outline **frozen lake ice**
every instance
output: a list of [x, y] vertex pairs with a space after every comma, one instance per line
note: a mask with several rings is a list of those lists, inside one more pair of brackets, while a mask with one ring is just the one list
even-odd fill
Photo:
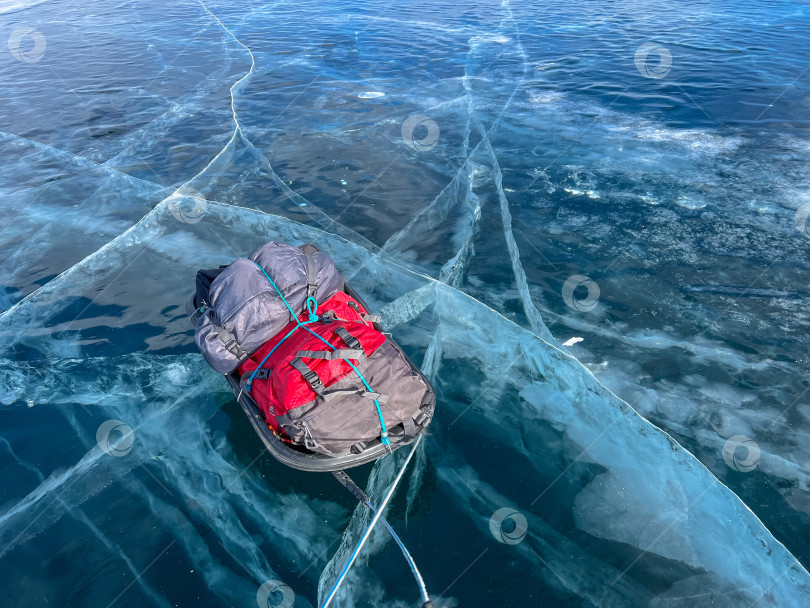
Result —
[[[328, 252], [438, 389], [437, 418], [388, 514], [419, 564], [438, 606], [800, 606], [810, 594], [808, 398], [808, 161], [806, 6], [798, 3], [574, 4], [302, 3], [80, 3], [12, 2], [0, 10], [9, 49], [0, 56], [7, 96], [0, 118], [0, 249], [6, 262], [0, 274], [0, 461], [5, 481], [0, 489], [0, 579], [7, 605], [169, 606], [315, 606], [322, 600], [369, 518], [330, 479], [285, 469], [266, 455], [224, 382], [198, 356], [183, 308], [197, 269], [228, 262], [269, 240], [314, 244]], [[383, 529], [375, 533], [339, 597], [340, 605], [417, 606], [417, 596], [395, 545]], [[361, 477], [378, 500], [395, 474], [402, 453], [369, 466]], [[131, 429], [117, 448], [110, 436]]]

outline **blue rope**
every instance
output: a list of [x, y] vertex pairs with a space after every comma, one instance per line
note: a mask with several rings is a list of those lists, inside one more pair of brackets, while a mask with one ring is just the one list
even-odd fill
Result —
[[310, 296], [306, 298], [306, 307], [309, 313], [309, 321], [314, 322], [318, 320], [317, 312], [318, 304], [317, 300], [313, 297]]
[[[301, 326], [323, 342], [333, 350], [338, 350], [334, 346], [322, 337], [307, 327], [306, 324], [318, 321], [317, 312], [318, 303], [316, 299], [312, 297], [306, 298], [306, 307], [309, 313], [309, 320], [305, 322], [300, 321], [281, 291], [274, 282], [261, 265], [254, 261], [253, 263], [258, 267], [277, 292], [292, 316], [292, 319], [297, 321], [296, 327], [291, 330], [265, 357], [247, 381], [245, 387], [249, 394], [253, 379], [273, 352]], [[374, 399], [375, 407], [380, 421], [381, 429], [381, 441], [383, 445], [390, 445], [388, 434], [381, 408], [378, 400]], [[352, 362], [345, 358], [342, 360], [349, 364], [363, 383], [369, 393], [373, 393], [374, 391], [361, 373]]]
[[[390, 445], [387, 431], [380, 405], [377, 399], [374, 400], [375, 405], [380, 422], [381, 428], [381, 442], [385, 445]], [[348, 363], [358, 376], [368, 391], [373, 394], [373, 390], [359, 370], [347, 358], [342, 360]], [[323, 342], [333, 350], [337, 350], [335, 347], [322, 337], [307, 327], [303, 328]]]
[[251, 375], [245, 385], [246, 391], [249, 393], [251, 389], [251, 385], [254, 378], [258, 372], [263, 366], [269, 358], [298, 328], [313, 321], [300, 322], [277, 344], [268, 352]]
[[422, 438], [421, 434], [416, 437], [412, 445], [411, 450], [402, 465], [394, 481], [377, 510], [374, 510], [374, 516], [364, 532], [362, 536], [326, 598], [319, 608], [327, 608], [334, 598], [338, 590], [344, 581], [357, 556], [371, 534], [376, 524], [382, 517], [382, 513], [385, 509], [401, 479]]
[[277, 292], [288, 309], [289, 310], [293, 320], [297, 319], [297, 315], [289, 304], [281, 291], [276, 285], [274, 281], [271, 278], [266, 272], [263, 267], [254, 261], [254, 264], [258, 267], [274, 288]]
[[[388, 522], [382, 515], [380, 519], [389, 531], [401, 550], [419, 586], [423, 602], [427, 602], [430, 600], [422, 577], [412, 557], [402, 541]], [[377, 510], [371, 502], [367, 501], [362, 501], [376, 516]]]

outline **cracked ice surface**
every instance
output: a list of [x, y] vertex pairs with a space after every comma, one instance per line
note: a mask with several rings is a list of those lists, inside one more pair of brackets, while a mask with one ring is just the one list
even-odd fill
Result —
[[[655, 6], [655, 20], [602, 6], [552, 9], [498, 3], [447, 7], [414, 4], [394, 12], [350, 8], [341, 21], [319, 4], [249, 3], [237, 7], [189, 2], [160, 9], [104, 4], [92, 18], [68, 2], [58, 18], [46, 2], [12, 5], [14, 25], [36, 23], [63, 57], [82, 57], [80, 71], [44, 61], [32, 66], [3, 57], [2, 69], [15, 94], [2, 113], [0, 187], [2, 273], [0, 401], [5, 407], [0, 448], [5, 477], [0, 514], [1, 580], [18, 581], [20, 604], [72, 597], [84, 605], [248, 605], [265, 580], [284, 580], [296, 590], [298, 606], [313, 604], [330, 585], [368, 517], [319, 480], [290, 474], [266, 459], [223, 384], [196, 356], [182, 308], [197, 268], [227, 262], [271, 238], [325, 247], [438, 386], [440, 414], [390, 518], [409, 525], [404, 537], [445, 605], [493, 602], [642, 606], [738, 605], [798, 605], [808, 592], [808, 574], [757, 518], [804, 560], [809, 555], [802, 532], [810, 506], [806, 442], [808, 411], [802, 379], [807, 344], [806, 241], [793, 225], [793, 214], [805, 200], [807, 141], [799, 131], [759, 133], [733, 115], [724, 129], [632, 110], [620, 92], [639, 85], [610, 62], [638, 46], [632, 26], [656, 38], [669, 33], [700, 53], [709, 29], [665, 6]], [[414, 594], [382, 532], [353, 572], [343, 598], [346, 604], [401, 605]], [[755, 473], [746, 476], [728, 469], [719, 455], [731, 435], [753, 436], [763, 451]], [[592, 312], [573, 311], [560, 298], [561, 284], [575, 273], [592, 276], [604, 294]], [[96, 446], [96, 428], [110, 417], [131, 424], [136, 442], [127, 456], [115, 459]], [[494, 542], [488, 520], [505, 506], [527, 517], [528, 536], [515, 547]], [[762, 23], [756, 8], [738, 12], [713, 49], [721, 58], [712, 78], [752, 66], [722, 63], [748, 22]], [[441, 128], [436, 148], [420, 152], [405, 144], [400, 126], [409, 114], [426, 115]], [[583, 21], [590, 31], [615, 34], [594, 58], [570, 36]], [[566, 77], [608, 69], [606, 92], [582, 95]], [[394, 475], [394, 458], [380, 461], [368, 479], [377, 499]], [[799, 56], [754, 66], [790, 82]], [[651, 103], [676, 104], [677, 93], [654, 91]], [[573, 334], [581, 337], [566, 351], [556, 340]], [[700, 99], [703, 113], [731, 111]], [[82, 563], [53, 574], [41, 565]], [[621, 401], [595, 380], [589, 369], [627, 402]], [[546, 50], [546, 35], [566, 51]], [[627, 403], [672, 435], [645, 422]]]
[[[313, 588], [326, 565], [320, 588], [328, 584], [367, 514], [356, 512], [332, 561], [329, 548], [341, 533], [331, 526], [345, 521], [345, 507], [285, 488], [284, 480], [243, 469], [260, 449], [239, 420], [241, 435], [222, 420], [241, 414], [229, 406], [222, 381], [196, 355], [180, 304], [197, 266], [213, 265], [268, 240], [311, 242], [331, 253], [342, 268], [354, 268], [352, 282], [384, 316], [395, 336], [413, 355], [422, 355], [439, 392], [444, 413], [434, 425], [423, 459], [435, 508], [416, 516], [428, 530], [454, 523], [443, 535], [465, 535], [480, 547], [493, 549], [487, 519], [499, 507], [514, 506], [529, 516], [529, 534], [517, 553], [532, 582], [562, 597], [583, 597], [598, 605], [642, 605], [659, 594], [647, 581], [666, 564], [666, 583], [689, 586], [692, 578], [715, 590], [734, 588], [733, 601], [760, 599], [761, 605], [789, 605], [810, 591], [810, 576], [736, 497], [685, 450], [601, 386], [590, 373], [555, 342], [546, 342], [453, 288], [383, 260], [358, 245], [277, 216], [211, 202], [204, 223], [179, 223], [165, 201], [132, 229], [2, 315], [2, 333], [13, 357], [3, 360], [4, 401], [34, 400], [35, 408], [19, 410], [21, 427], [5, 444], [18, 463], [22, 496], [0, 516], [0, 531], [10, 576], [47, 546], [49, 531], [86, 528], [96, 550], [126, 565], [175, 542], [177, 559], [198, 573], [213, 596], [234, 603], [255, 592], [254, 583], [270, 579], [292, 580], [303, 564], [315, 564], [293, 588], [314, 603]], [[94, 428], [107, 417], [124, 421], [134, 429], [135, 447], [126, 457], [110, 457], [95, 445]], [[60, 433], [76, 461], [66, 469], [63, 453], [41, 455], [34, 469], [24, 443], [25, 431], [41, 425]], [[357, 601], [383, 602], [397, 593], [360, 563], [346, 591]], [[145, 519], [137, 546], [120, 537], [117, 520], [131, 510]], [[371, 478], [371, 493], [379, 494], [393, 475], [396, 457], [378, 463]], [[109, 506], [111, 519], [89, 527], [83, 518], [101, 503]], [[422, 542], [422, 561], [441, 560], [443, 542]], [[501, 473], [504, 466], [521, 469], [519, 488]], [[53, 593], [70, 581], [54, 576], [46, 584]], [[372, 545], [376, 553], [390, 549], [379, 534]], [[153, 582], [139, 589], [146, 597], [156, 594]], [[634, 561], [627, 573], [615, 553]], [[432, 576], [451, 576], [436, 564]], [[550, 483], [569, 469], [565, 483]]]

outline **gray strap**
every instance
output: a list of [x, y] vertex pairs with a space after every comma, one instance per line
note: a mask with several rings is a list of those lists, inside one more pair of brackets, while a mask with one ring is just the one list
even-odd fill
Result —
[[360, 364], [364, 364], [367, 358], [359, 340], [354, 336], [344, 327], [336, 327], [335, 332], [350, 348], [359, 352], [360, 356], [356, 358]]
[[408, 418], [402, 422], [404, 433], [404, 439], [407, 441], [415, 437], [417, 428], [413, 418]]
[[306, 297], [311, 297], [316, 298], [317, 292], [317, 267], [315, 262], [314, 253], [308, 249], [304, 251], [307, 261], [307, 292]]
[[333, 351], [300, 351], [297, 353], [297, 357], [302, 358], [321, 359], [325, 360], [346, 359], [354, 359], [358, 360], [364, 358], [364, 353], [362, 350], [352, 349], [340, 349]]
[[299, 371], [315, 393], [320, 395], [324, 388], [324, 386], [317, 374], [313, 371], [299, 358], [294, 358], [290, 363], [292, 367]]
[[362, 317], [363, 320], [366, 321], [373, 323], [380, 323], [381, 321], [381, 316], [377, 315], [369, 314], [363, 314]]
[[352, 349], [362, 350], [362, 346], [359, 340], [354, 336], [344, 327], [339, 327], [335, 329], [335, 333]]
[[422, 428], [427, 417], [427, 415], [420, 409], [415, 412], [414, 414], [402, 422], [406, 440], [410, 439], [415, 437], [418, 429]]
[[389, 398], [388, 395], [369, 391], [352, 389], [337, 389], [330, 391], [321, 393], [320, 395], [324, 400], [328, 400], [344, 396], [355, 395], [373, 400], [377, 400], [380, 404], [386, 403]]
[[249, 358], [249, 353], [243, 349], [233, 335], [223, 327], [214, 324], [213, 326], [217, 333], [219, 338], [223, 344], [225, 349], [237, 358], [240, 364]]
[[388, 399], [388, 395], [381, 393], [372, 393], [368, 391], [359, 390], [351, 388], [344, 388], [342, 389], [337, 389], [320, 394], [322, 398], [326, 400], [333, 399], [337, 397], [346, 397], [349, 395], [356, 395], [359, 397], [364, 397], [373, 401], [375, 399], [380, 403], [385, 403]]

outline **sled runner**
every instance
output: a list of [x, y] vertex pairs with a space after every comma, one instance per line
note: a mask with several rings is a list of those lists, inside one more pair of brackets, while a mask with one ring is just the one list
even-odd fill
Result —
[[[224, 375], [240, 405], [269, 452], [283, 464], [302, 471], [330, 472], [363, 504], [375, 513], [371, 524], [324, 604], [329, 604], [374, 525], [381, 520], [395, 538], [419, 584], [425, 606], [431, 606], [424, 584], [409, 553], [381, 514], [433, 416], [436, 399], [431, 383], [381, 326], [359, 294], [346, 284], [330, 257], [309, 244], [298, 247], [270, 242], [245, 257], [217, 269], [197, 271], [196, 289], [187, 302], [187, 311], [195, 329], [195, 342], [210, 366]], [[371, 462], [409, 444], [414, 444], [400, 474], [378, 510], [343, 470]]]

